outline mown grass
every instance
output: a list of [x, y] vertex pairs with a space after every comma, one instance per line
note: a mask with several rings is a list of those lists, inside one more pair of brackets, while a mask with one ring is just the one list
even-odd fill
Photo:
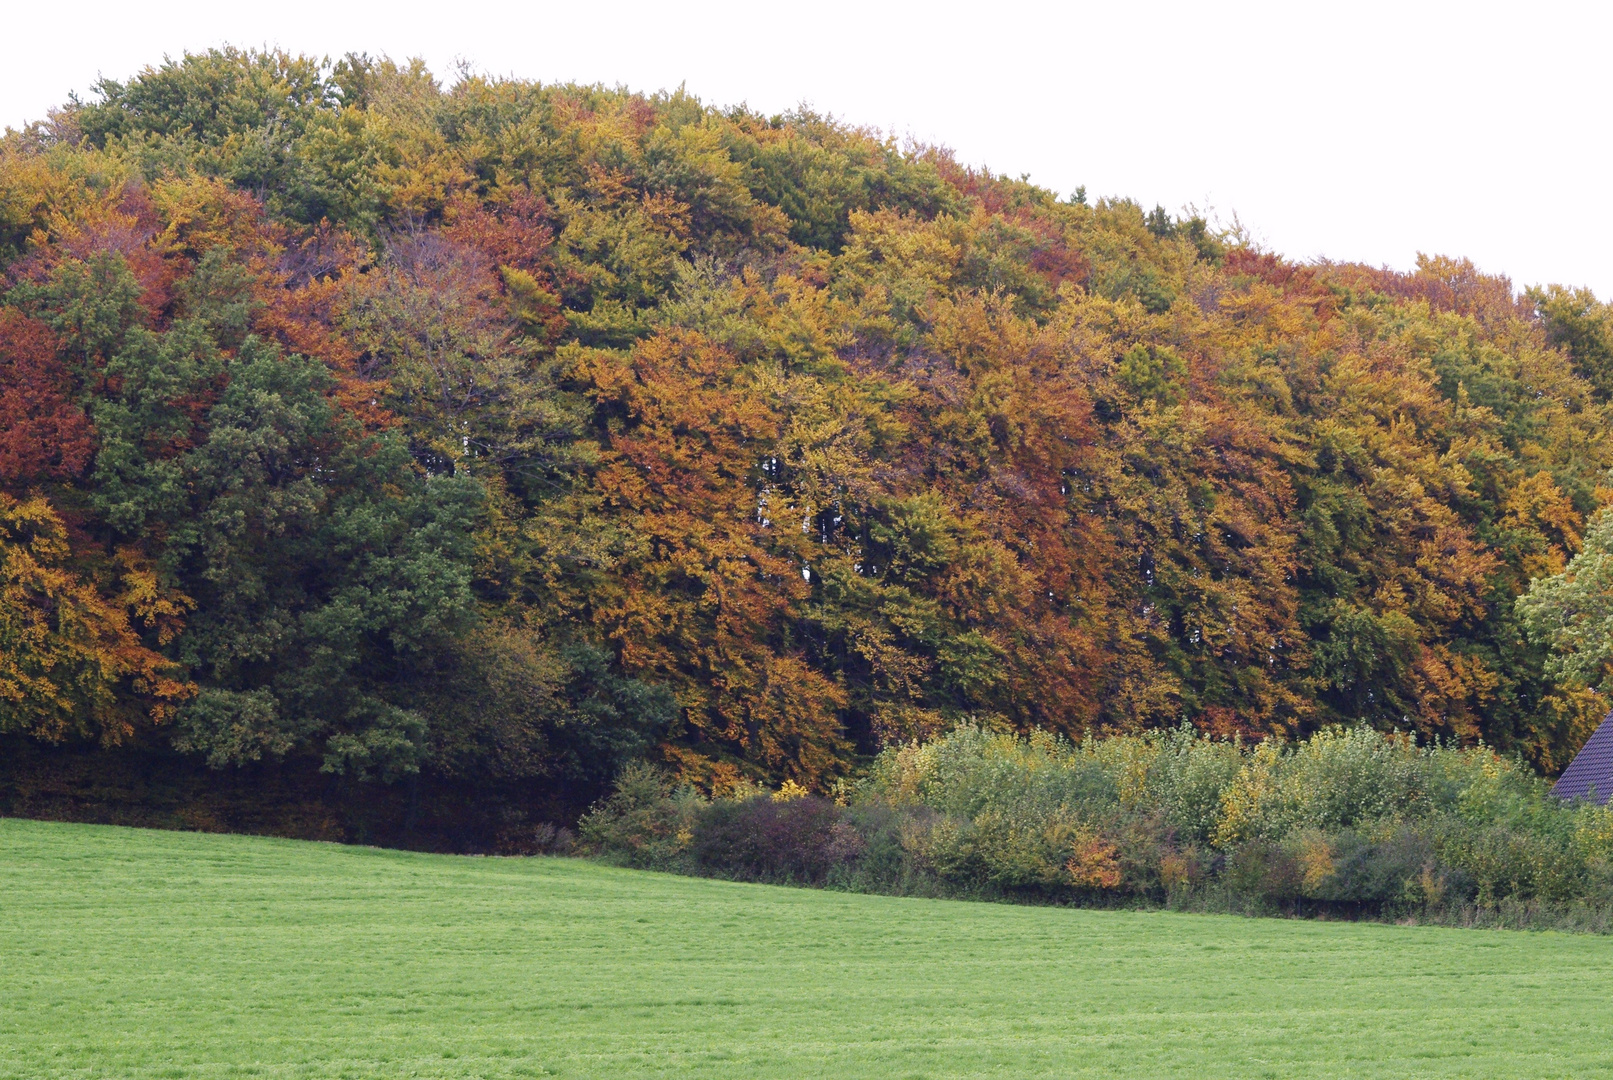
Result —
[[1613, 1024], [1613, 938], [972, 904], [739, 884], [610, 868], [579, 860], [461, 858], [254, 838], [0, 821], [0, 1077], [659, 1077], [1386, 1077], [1613, 1077], [1606, 1033]]

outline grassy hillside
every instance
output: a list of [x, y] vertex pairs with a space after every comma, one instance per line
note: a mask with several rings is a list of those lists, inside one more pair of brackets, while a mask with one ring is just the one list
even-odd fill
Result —
[[213, 835], [164, 833], [3, 820], [0, 831], [0, 1077], [503, 1077], [536, 1076], [866, 1077], [1017, 1076], [1593, 1077], [1613, 1075], [1602, 1036], [1613, 1017], [1605, 989], [1613, 940], [1553, 935], [1010, 907], [861, 896], [677, 878], [554, 859], [486, 860]]

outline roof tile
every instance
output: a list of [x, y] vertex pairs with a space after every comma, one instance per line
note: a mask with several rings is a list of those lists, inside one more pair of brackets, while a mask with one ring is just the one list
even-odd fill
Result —
[[1554, 794], [1566, 799], [1584, 796], [1594, 791], [1594, 801], [1605, 806], [1613, 792], [1613, 712], [1610, 712], [1592, 734], [1557, 782], [1553, 789]]

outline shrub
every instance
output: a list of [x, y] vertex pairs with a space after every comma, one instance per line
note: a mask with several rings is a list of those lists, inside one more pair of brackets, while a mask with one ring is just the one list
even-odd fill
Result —
[[1224, 882], [1234, 894], [1257, 902], [1271, 903], [1299, 898], [1304, 877], [1303, 868], [1293, 852], [1283, 845], [1265, 841], [1253, 841], [1237, 846], [1227, 858], [1223, 872]]
[[1072, 741], [1041, 733], [1020, 737], [966, 725], [938, 739], [889, 749], [835, 803], [793, 785], [772, 793], [754, 787], [715, 801], [671, 788], [660, 774], [641, 766], [625, 770], [616, 791], [582, 821], [582, 840], [590, 850], [627, 863], [739, 878], [927, 895], [983, 896], [1065, 903], [1154, 904], [1239, 910], [1323, 910], [1346, 915], [1433, 919], [1488, 925], [1613, 926], [1613, 809], [1554, 799], [1543, 781], [1484, 747], [1418, 746], [1407, 737], [1336, 727], [1289, 745], [1271, 739], [1254, 746], [1207, 737], [1189, 729]]
[[843, 811], [832, 802], [812, 796], [783, 799], [755, 796], [741, 800], [720, 800], [707, 806], [693, 827], [690, 849], [696, 864], [705, 871], [754, 880], [821, 883], [834, 868], [853, 862], [866, 845], [858, 831], [843, 819]]
[[704, 809], [702, 801], [691, 789], [674, 790], [662, 772], [647, 765], [634, 762], [622, 771], [615, 792], [581, 819], [578, 836], [586, 849], [633, 867], [671, 869], [693, 839], [692, 828]]
[[1409, 825], [1381, 828], [1372, 834], [1349, 830], [1317, 837], [1327, 848], [1329, 870], [1307, 878], [1307, 897], [1368, 910], [1397, 911], [1427, 903], [1438, 903], [1464, 889], [1453, 887], [1451, 868], [1441, 868], [1427, 830]]
[[1149, 801], [1163, 813], [1170, 826], [1182, 836], [1196, 843], [1208, 842], [1221, 817], [1223, 793], [1243, 767], [1244, 757], [1240, 744], [1202, 738], [1189, 726], [1177, 729], [1156, 734], [1157, 755], [1148, 773], [1147, 786]]

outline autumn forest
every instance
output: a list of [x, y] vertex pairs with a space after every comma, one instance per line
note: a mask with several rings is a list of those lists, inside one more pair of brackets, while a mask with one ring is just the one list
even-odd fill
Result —
[[128, 821], [192, 814], [195, 823], [333, 836], [431, 834], [420, 843], [476, 847], [523, 820], [575, 818], [629, 762], [647, 760], [708, 794], [755, 781], [826, 792], [881, 750], [957, 729], [1081, 736], [1192, 726], [1212, 736], [1302, 736], [1340, 722], [1497, 749], [1548, 775], [1560, 771], [1601, 717], [1605, 656], [1585, 634], [1574, 568], [1613, 549], [1598, 510], [1612, 501], [1613, 315], [1587, 290], [1551, 285], [1520, 289], [1457, 258], [1426, 256], [1413, 272], [1279, 258], [1201, 214], [1036, 187], [806, 110], [771, 117], [690, 96], [464, 76], [449, 86], [417, 64], [219, 50], [109, 81], [0, 143], [0, 798], [9, 808]]

